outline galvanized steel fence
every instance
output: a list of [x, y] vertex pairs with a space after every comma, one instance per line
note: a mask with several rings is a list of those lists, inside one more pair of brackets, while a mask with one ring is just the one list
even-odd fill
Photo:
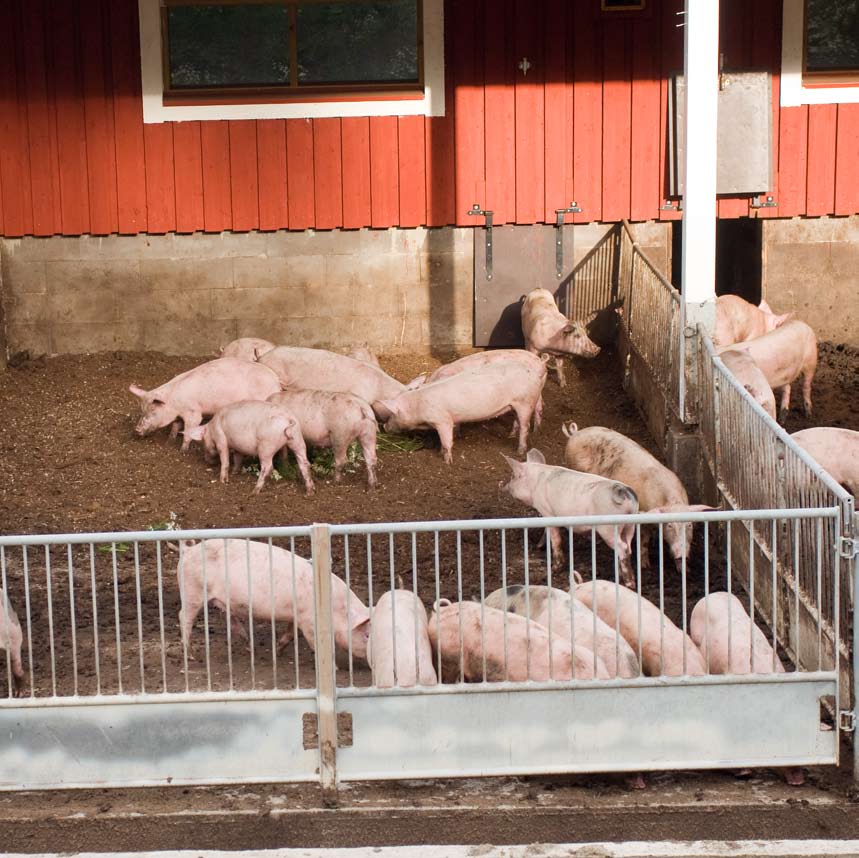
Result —
[[[770, 533], [775, 557], [809, 565], [820, 599], [838, 604], [841, 566], [825, 535], [840, 532], [840, 508], [555, 519], [521, 519], [181, 532], [0, 537], [0, 568], [4, 592], [18, 612], [23, 638], [23, 697], [15, 698], [11, 657], [6, 658], [0, 702], [0, 788], [313, 780], [330, 795], [339, 780], [641, 770], [742, 765], [791, 766], [838, 761], [837, 731], [822, 729], [820, 700], [838, 695], [839, 651], [822, 647], [827, 620], [796, 626], [794, 609], [773, 598], [764, 631], [773, 655], [765, 665], [713, 676], [709, 631], [700, 650], [690, 637], [694, 604], [719, 590], [737, 593], [753, 621], [761, 624], [761, 592], [776, 593], [781, 572], [775, 560], [738, 577], [732, 533], [754, 529]], [[375, 680], [359, 629], [374, 629], [380, 596], [399, 589], [429, 612], [446, 599], [454, 604], [452, 625], [436, 619], [435, 684]], [[619, 587], [619, 559], [599, 534], [652, 526], [659, 544], [647, 555], [634, 554], [634, 589]], [[666, 528], [678, 521], [694, 521], [696, 542], [678, 571], [664, 563]], [[394, 637], [409, 617], [397, 608], [390, 617], [394, 664], [429, 644], [416, 622]], [[504, 613], [500, 634], [485, 599], [494, 591], [512, 586], [524, 594], [525, 616]], [[543, 585], [559, 588], [557, 610], [542, 621], [526, 607], [539, 603]], [[620, 650], [638, 658], [635, 671], [603, 669]], [[571, 590], [600, 600], [592, 615], [565, 596]], [[560, 527], [563, 552], [553, 557], [552, 539], [538, 544], [547, 527]], [[791, 665], [793, 651], [817, 650], [817, 661]], [[610, 647], [596, 658], [597, 622]], [[817, 539], [807, 546], [795, 537], [807, 526]], [[583, 661], [568, 660], [588, 640]], [[549, 673], [538, 671], [547, 645]], [[779, 629], [796, 645], [781, 648]], [[761, 729], [748, 726], [752, 709]], [[751, 637], [739, 649], [750, 653]]]

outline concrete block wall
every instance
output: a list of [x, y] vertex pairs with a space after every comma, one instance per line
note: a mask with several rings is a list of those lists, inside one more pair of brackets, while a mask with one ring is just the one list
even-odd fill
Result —
[[859, 346], [859, 215], [845, 217], [763, 219], [763, 275], [762, 294], [777, 312], [793, 312], [812, 327], [821, 341]]
[[[5, 333], [7, 353], [59, 354], [122, 350], [150, 350], [173, 354], [207, 355], [235, 337], [256, 336], [282, 343], [337, 348], [365, 342], [380, 353], [448, 351], [473, 344], [473, 229], [451, 227], [374, 230], [119, 236], [0, 239], [0, 344]], [[665, 224], [637, 224], [638, 239], [658, 265], [671, 250]], [[576, 226], [576, 261], [603, 237], [609, 225], [593, 224]]]

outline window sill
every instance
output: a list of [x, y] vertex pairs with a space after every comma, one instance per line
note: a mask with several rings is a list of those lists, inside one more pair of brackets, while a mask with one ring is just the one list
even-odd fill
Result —
[[410, 90], [337, 92], [323, 93], [295, 93], [283, 94], [271, 93], [259, 94], [237, 93], [233, 94], [222, 92], [214, 94], [204, 94], [192, 91], [165, 93], [163, 99], [163, 107], [177, 107], [219, 105], [323, 104], [361, 102], [422, 101], [426, 96], [423, 88]]

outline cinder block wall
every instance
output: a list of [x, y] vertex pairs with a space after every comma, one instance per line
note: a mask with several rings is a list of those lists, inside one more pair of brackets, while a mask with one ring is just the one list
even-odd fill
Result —
[[[5, 312], [6, 347], [10, 355], [25, 349], [36, 355], [121, 350], [150, 350], [173, 354], [207, 354], [236, 337], [257, 336], [281, 343], [338, 348], [365, 342], [380, 353], [445, 351], [473, 344], [473, 229], [452, 227], [350, 231], [198, 234], [0, 239], [0, 327]], [[635, 228], [657, 264], [670, 249], [664, 224], [640, 224]], [[581, 258], [606, 232], [608, 225], [576, 226], [576, 257]]]
[[847, 217], [769, 219], [763, 220], [763, 275], [762, 294], [777, 312], [793, 312], [812, 327], [820, 340], [859, 347], [859, 216]]

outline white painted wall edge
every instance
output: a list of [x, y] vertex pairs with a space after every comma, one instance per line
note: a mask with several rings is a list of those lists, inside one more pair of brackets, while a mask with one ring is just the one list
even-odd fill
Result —
[[[600, 842], [572, 844], [539, 844], [537, 852], [534, 845], [498, 846], [484, 845], [478, 846], [434, 845], [324, 849], [284, 849], [236, 851], [232, 852], [203, 850], [121, 853], [41, 853], [46, 858], [165, 858], [476, 858], [581, 858], [673, 858], [845, 858], [859, 855], [859, 840], [783, 840], [779, 841], [659, 841], [655, 842], [635, 841], [624, 843]], [[11, 853], [4, 858], [34, 858], [34, 856]]]
[[161, 37], [160, 0], [138, 0], [141, 53], [141, 74], [143, 97], [143, 120], [146, 125], [175, 121], [267, 119], [425, 115], [430, 116], [445, 116], [444, 55], [444, 29], [443, 0], [423, 0], [424, 94], [423, 99], [322, 102], [170, 106], [163, 103], [163, 73], [161, 51]]
[[802, 81], [802, 67], [804, 20], [804, 0], [783, 0], [783, 20], [780, 100], [781, 107], [798, 106], [812, 104], [859, 103], [859, 85], [832, 87], [804, 87]]

